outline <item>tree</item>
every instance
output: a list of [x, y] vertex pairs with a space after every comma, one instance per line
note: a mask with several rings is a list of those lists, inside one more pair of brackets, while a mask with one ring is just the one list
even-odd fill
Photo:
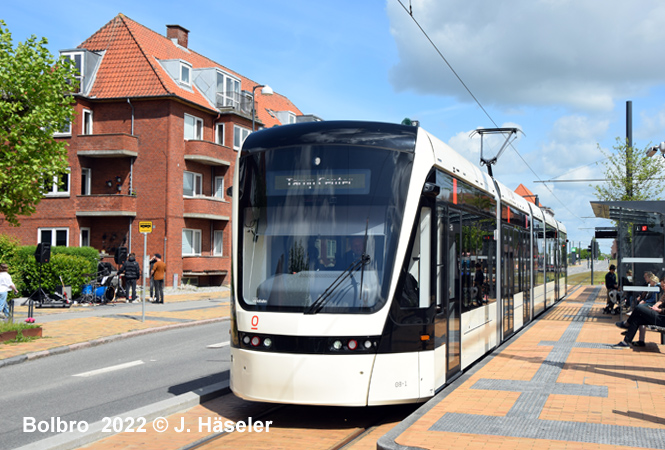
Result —
[[662, 192], [662, 183], [657, 177], [664, 170], [660, 158], [650, 158], [646, 156], [646, 149], [640, 150], [628, 146], [627, 142], [622, 142], [621, 138], [617, 138], [614, 152], [601, 151], [608, 159], [602, 163], [605, 167], [605, 173], [606, 183], [595, 186], [596, 196], [600, 201], [628, 201], [651, 200], [660, 200], [658, 193]]
[[55, 59], [46, 48], [47, 38], [38, 39], [34, 36], [14, 47], [11, 35], [4, 21], [0, 20], [0, 212], [11, 225], [20, 226], [18, 216], [33, 214], [44, 193], [44, 186], [51, 185], [67, 173], [68, 163], [66, 144], [55, 140], [53, 136], [54, 131], [62, 130], [69, 126], [74, 115], [73, 104], [75, 102], [71, 94], [75, 71], [71, 62], [64, 59]]

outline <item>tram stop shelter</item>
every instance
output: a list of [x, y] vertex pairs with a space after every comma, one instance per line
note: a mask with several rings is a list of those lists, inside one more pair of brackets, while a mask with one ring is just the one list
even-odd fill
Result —
[[[665, 266], [664, 262], [665, 248], [664, 230], [665, 222], [665, 201], [596, 201], [590, 203], [596, 217], [613, 220], [616, 225], [615, 241], [612, 247], [612, 254], [616, 253], [617, 265], [617, 274], [620, 285], [625, 292], [635, 291], [642, 292], [650, 290], [658, 290], [658, 287], [650, 288], [644, 279], [644, 274], [647, 270], [652, 272], [662, 280], [665, 275]], [[627, 283], [626, 274], [627, 270], [631, 270], [633, 275], [632, 283]], [[613, 234], [605, 232], [603, 236], [608, 237]]]

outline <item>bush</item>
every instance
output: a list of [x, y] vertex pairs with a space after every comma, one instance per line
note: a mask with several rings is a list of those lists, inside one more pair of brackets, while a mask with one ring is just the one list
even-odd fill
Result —
[[50, 262], [45, 264], [36, 263], [34, 255], [37, 246], [20, 246], [10, 266], [10, 273], [18, 290], [22, 296], [29, 296], [41, 286], [45, 292], [50, 293], [55, 291], [56, 286], [69, 285], [72, 289], [72, 297], [77, 298], [81, 292], [81, 285], [88, 282], [89, 278], [83, 274], [97, 273], [98, 252], [92, 247], [52, 247]]

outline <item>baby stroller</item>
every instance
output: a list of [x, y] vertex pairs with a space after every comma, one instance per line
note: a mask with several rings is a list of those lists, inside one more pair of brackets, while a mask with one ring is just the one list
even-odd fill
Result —
[[605, 308], [604, 308], [602, 313], [615, 315], [619, 313], [620, 304], [621, 298], [621, 294], [619, 290], [614, 289], [609, 292], [607, 304]]

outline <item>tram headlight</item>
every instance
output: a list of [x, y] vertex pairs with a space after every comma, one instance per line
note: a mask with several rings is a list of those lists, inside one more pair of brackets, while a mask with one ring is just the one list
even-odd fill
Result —
[[264, 347], [268, 348], [271, 347], [272, 343], [272, 342], [271, 338], [268, 337], [264, 339], [263, 343]]
[[370, 340], [366, 340], [364, 343], [365, 350], [366, 349], [370, 349], [372, 346], [372, 342]]
[[255, 336], [251, 338], [251, 345], [255, 347], [257, 347], [260, 345], [261, 341], [260, 337], [256, 336]]
[[356, 350], [358, 346], [358, 344], [356, 340], [352, 339], [348, 341], [347, 346], [349, 349], [350, 350]]
[[245, 335], [243, 338], [243, 342], [245, 345], [249, 345], [251, 341], [251, 339], [249, 335]]
[[339, 340], [335, 340], [332, 345], [332, 348], [335, 350], [340, 350], [342, 347], [342, 342]]

